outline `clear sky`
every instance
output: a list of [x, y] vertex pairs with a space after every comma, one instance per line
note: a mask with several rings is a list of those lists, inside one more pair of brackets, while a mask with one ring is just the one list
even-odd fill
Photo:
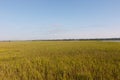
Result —
[[61, 39], [66, 38], [64, 39], [71, 38], [101, 38], [108, 37], [106, 38], [115, 37], [120, 37], [120, 0], [0, 0], [0, 40], [14, 40], [39, 39]]

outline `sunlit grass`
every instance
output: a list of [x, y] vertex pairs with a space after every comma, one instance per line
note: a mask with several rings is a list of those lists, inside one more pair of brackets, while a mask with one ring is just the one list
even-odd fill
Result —
[[51, 41], [41, 41], [31, 42], [27, 41], [29, 42], [0, 42], [0, 79], [3, 80], [120, 80], [120, 43], [118, 42], [101, 42], [93, 41], [95, 42], [85, 41], [81, 41], [83, 42], [77, 41]]

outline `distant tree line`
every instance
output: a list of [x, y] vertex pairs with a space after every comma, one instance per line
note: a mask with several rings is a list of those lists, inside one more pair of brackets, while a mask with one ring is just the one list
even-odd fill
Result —
[[95, 38], [93, 39], [52, 39], [40, 40], [30, 40], [33, 41], [95, 41], [108, 40], [120, 40], [120, 38]]
[[42, 39], [30, 40], [1, 40], [0, 42], [7, 42], [20, 41], [95, 41], [108, 40], [108, 41], [111, 40], [117, 40], [115, 41], [120, 40], [120, 38], [95, 38], [93, 39], [48, 39], [40, 40]]

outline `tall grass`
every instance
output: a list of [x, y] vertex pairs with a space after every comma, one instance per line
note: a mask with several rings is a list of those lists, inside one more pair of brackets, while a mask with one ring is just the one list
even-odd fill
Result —
[[100, 42], [80, 41], [82, 42], [76, 41], [42, 41], [44, 42], [37, 41], [35, 42], [0, 42], [0, 80], [120, 80], [120, 43], [118, 42]]

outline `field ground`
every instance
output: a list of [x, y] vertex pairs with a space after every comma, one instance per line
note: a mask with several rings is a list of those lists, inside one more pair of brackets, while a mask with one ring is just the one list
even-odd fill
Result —
[[120, 80], [120, 42], [109, 42], [91, 41], [93, 42], [87, 41], [32, 41], [24, 42], [0, 42], [0, 80]]

